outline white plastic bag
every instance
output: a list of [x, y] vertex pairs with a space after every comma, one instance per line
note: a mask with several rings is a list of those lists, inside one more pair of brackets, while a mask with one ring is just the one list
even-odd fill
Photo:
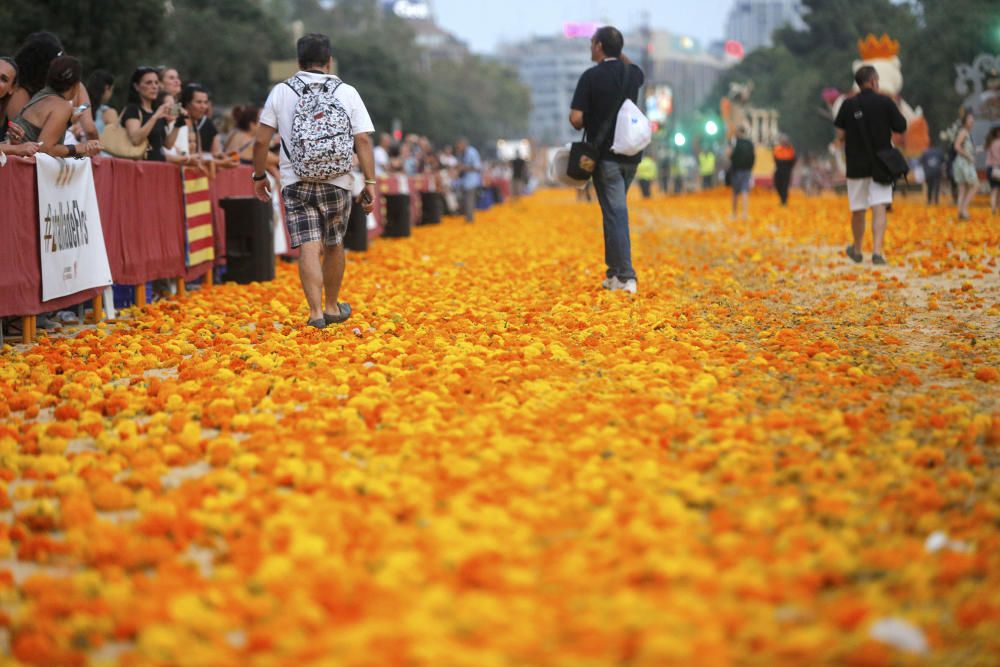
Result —
[[650, 122], [640, 110], [630, 99], [626, 99], [619, 110], [616, 121], [614, 138], [611, 150], [615, 154], [627, 156], [635, 156], [651, 143], [652, 133]]

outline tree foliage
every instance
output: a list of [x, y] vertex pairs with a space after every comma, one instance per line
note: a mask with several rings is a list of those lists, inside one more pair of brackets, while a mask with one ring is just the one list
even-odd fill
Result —
[[185, 82], [195, 81], [207, 86], [217, 103], [228, 104], [264, 101], [269, 86], [268, 67], [271, 60], [292, 58], [294, 54], [291, 38], [285, 28], [254, 3], [246, 0], [215, 0], [209, 3], [198, 0], [172, 0], [173, 10], [166, 16], [164, 40], [159, 50], [159, 62], [178, 68]]
[[821, 98], [822, 89], [833, 86], [845, 92], [852, 87], [852, 62], [858, 58], [857, 41], [870, 33], [886, 33], [899, 41], [904, 81], [903, 96], [913, 107], [922, 105], [933, 135], [951, 122], [961, 101], [954, 89], [955, 63], [969, 62], [980, 52], [1000, 52], [996, 38], [1000, 23], [1000, 10], [995, 0], [928, 0], [900, 3], [889, 0], [803, 0], [805, 30], [781, 29], [774, 34], [774, 48], [755, 50], [721, 77], [705, 105], [714, 106], [727, 91], [730, 82], [752, 79], [756, 83], [751, 104], [776, 108], [780, 112], [780, 126], [802, 150], [823, 150], [833, 136], [830, 121], [821, 116], [825, 106]]
[[144, 64], [153, 55], [162, 39], [165, 17], [163, 0], [45, 0], [3, 0], [0, 5], [0, 54], [13, 56], [27, 35], [44, 29], [59, 36], [67, 53], [81, 58], [86, 73], [98, 68], [106, 69], [121, 80], [140, 59]]

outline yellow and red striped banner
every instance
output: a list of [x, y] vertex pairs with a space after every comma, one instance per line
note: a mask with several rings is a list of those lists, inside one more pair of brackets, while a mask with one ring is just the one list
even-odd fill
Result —
[[208, 175], [198, 169], [182, 168], [182, 175], [186, 230], [187, 267], [194, 266], [214, 259], [213, 213]]

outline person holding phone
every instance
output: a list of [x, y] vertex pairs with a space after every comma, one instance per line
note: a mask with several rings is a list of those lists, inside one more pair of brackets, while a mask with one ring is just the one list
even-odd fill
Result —
[[[174, 123], [176, 116], [171, 105], [165, 104], [155, 104], [160, 92], [160, 85], [157, 70], [151, 67], [139, 67], [131, 75], [128, 95], [128, 103], [121, 113], [121, 122], [134, 146], [140, 146], [144, 141], [148, 141], [147, 151], [144, 159], [151, 161], [166, 161], [164, 149], [173, 147], [182, 124]], [[173, 123], [173, 128], [168, 130], [168, 123]]]

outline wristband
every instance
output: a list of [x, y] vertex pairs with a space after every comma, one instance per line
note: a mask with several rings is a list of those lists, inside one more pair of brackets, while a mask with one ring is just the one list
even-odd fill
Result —
[[377, 184], [377, 181], [375, 180], [371, 180], [367, 179], [363, 182], [366, 184], [370, 184], [373, 185]]
[[76, 145], [69, 145], [67, 146], [66, 146], [68, 153], [67, 152], [67, 157], [76, 157], [77, 155]]
[[253, 182], [261, 181], [265, 180], [267, 177], [266, 171], [265, 173], [259, 176], [253, 173], [251, 177]]

